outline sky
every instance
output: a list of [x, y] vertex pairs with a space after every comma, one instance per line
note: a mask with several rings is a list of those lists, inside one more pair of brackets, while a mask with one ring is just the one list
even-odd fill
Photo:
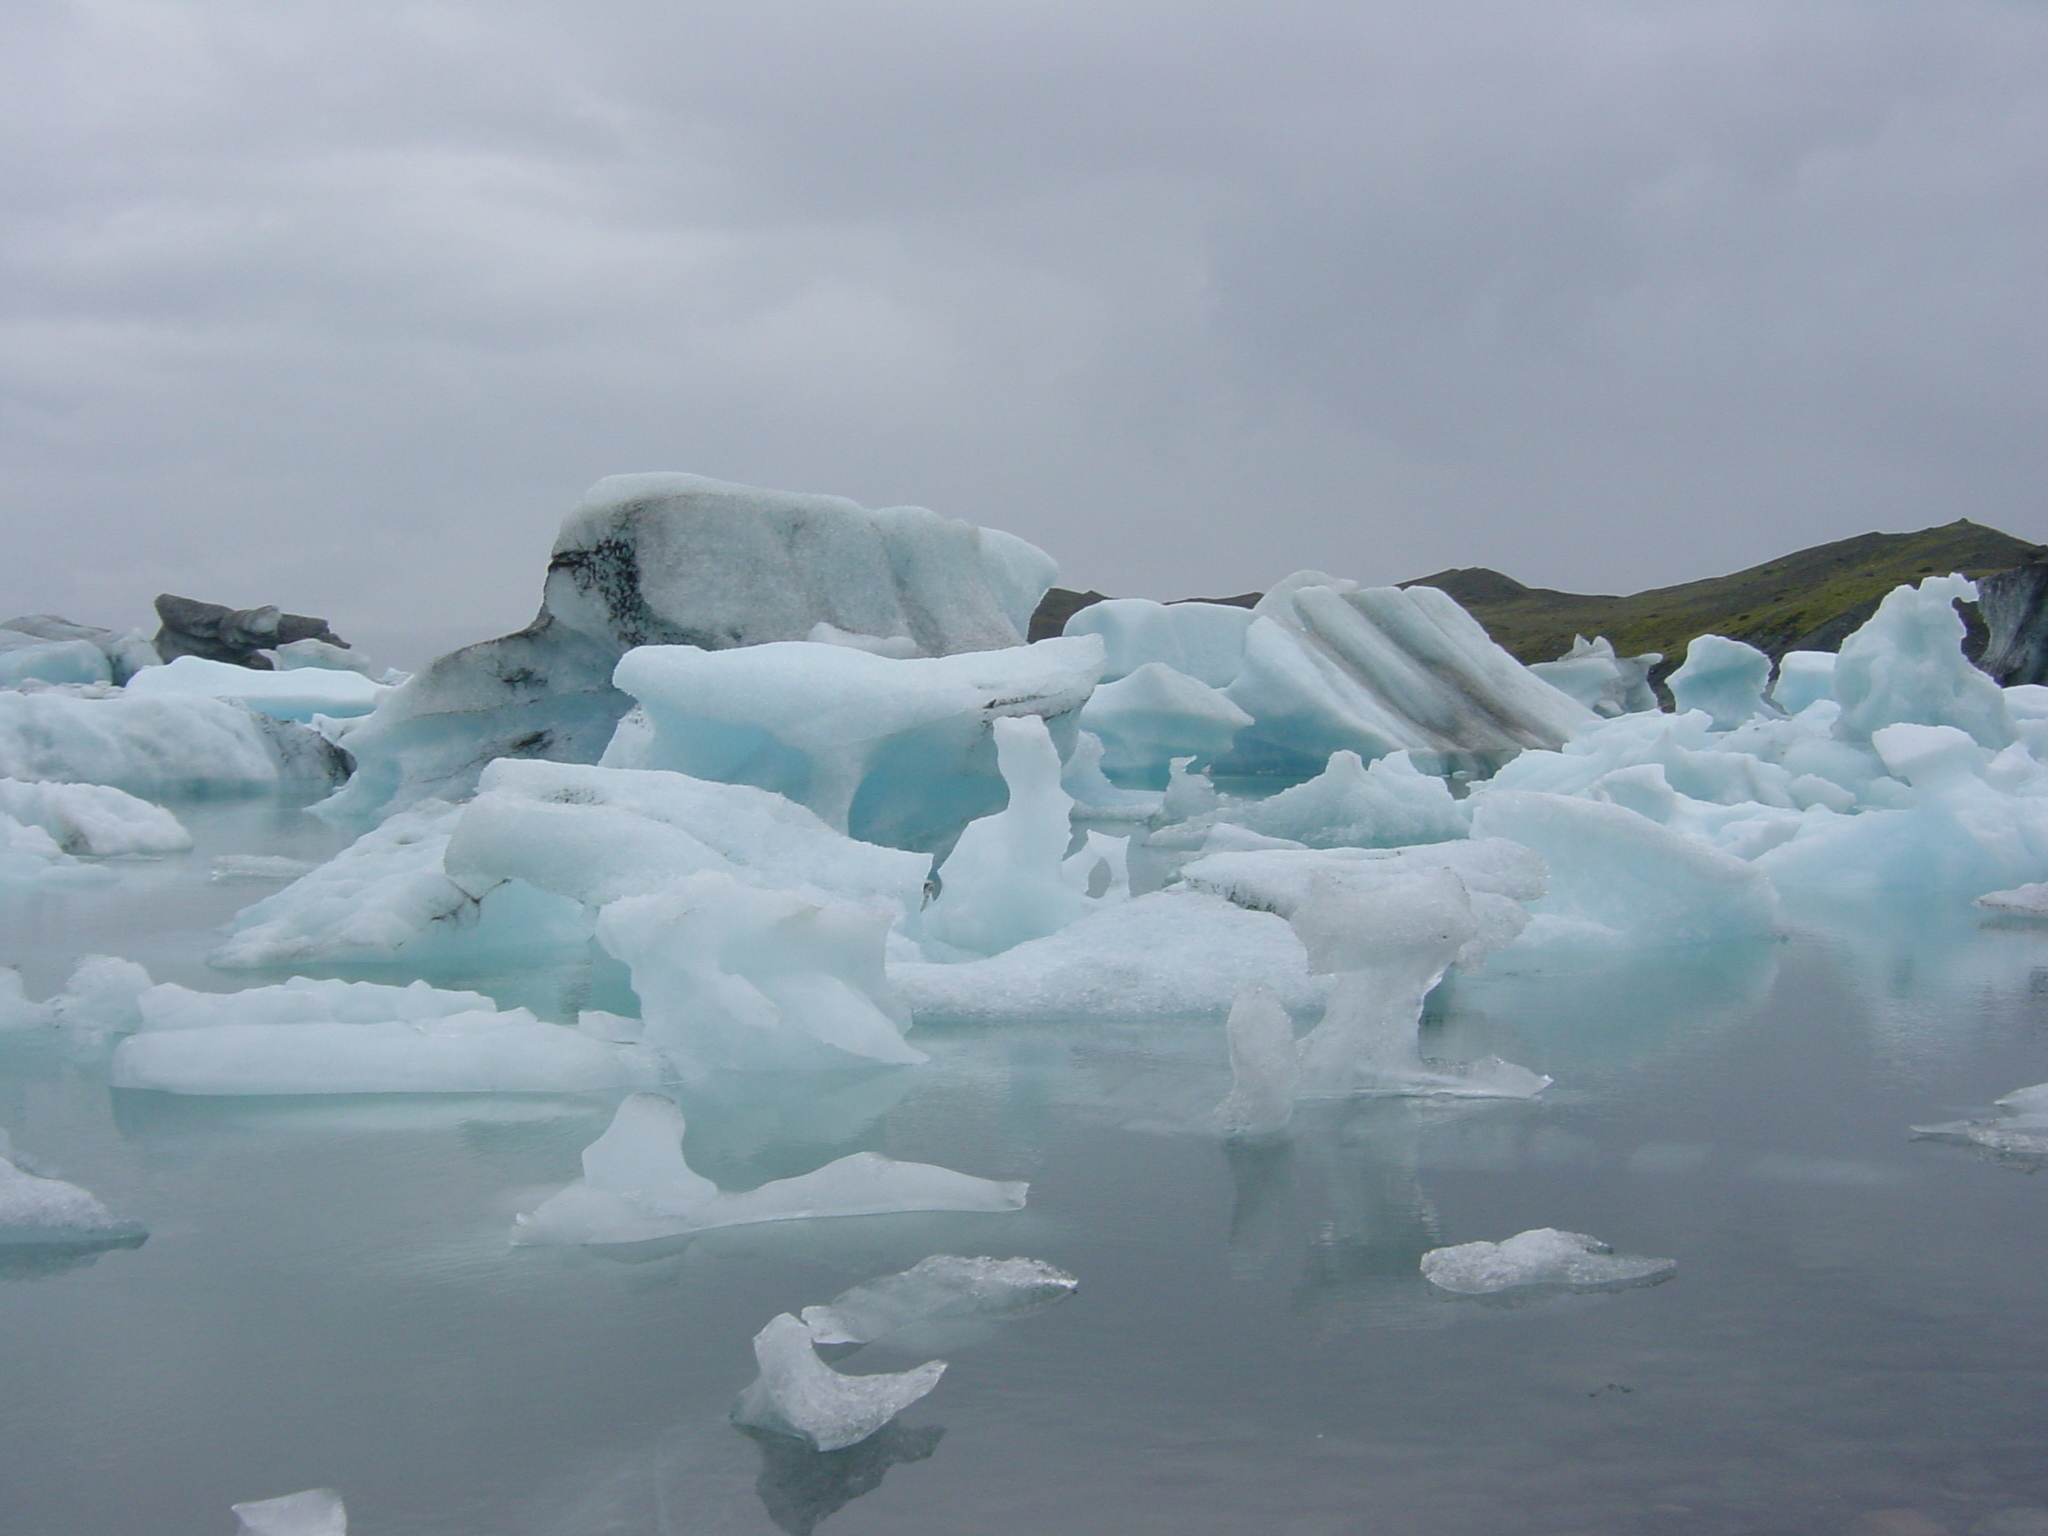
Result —
[[1235, 594], [1306, 567], [1377, 583], [1473, 564], [1572, 591], [1628, 591], [1722, 573], [1827, 539], [1969, 518], [2048, 543], [2048, 4], [1962, 0], [1413, 0], [576, 0], [10, 0], [0, 30], [0, 609], [151, 628], [156, 592], [320, 614], [379, 660], [408, 664], [529, 620], [559, 519], [604, 474], [664, 469], [936, 511], [1021, 534], [1060, 560], [1063, 584], [1150, 597]]

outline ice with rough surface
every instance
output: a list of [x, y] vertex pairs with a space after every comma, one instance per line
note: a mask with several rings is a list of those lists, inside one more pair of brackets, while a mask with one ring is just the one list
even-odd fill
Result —
[[43, 826], [27, 824], [0, 810], [0, 885], [32, 885], [102, 881], [113, 878], [109, 871], [84, 864], [66, 852]]
[[343, 775], [343, 760], [332, 746], [307, 727], [258, 715], [236, 703], [195, 694], [140, 696], [115, 691], [55, 689], [33, 693], [0, 692], [0, 777], [112, 785], [140, 795], [239, 793], [328, 787]]
[[723, 1227], [804, 1219], [931, 1211], [1008, 1212], [1023, 1208], [1028, 1187], [1023, 1183], [986, 1180], [932, 1165], [896, 1161], [872, 1152], [854, 1153], [804, 1175], [769, 1182], [744, 1193], [721, 1193], [687, 1166], [680, 1148], [684, 1126], [681, 1111], [664, 1095], [641, 1093], [624, 1100], [611, 1126], [586, 1152], [584, 1177], [544, 1201], [534, 1212], [516, 1217], [513, 1236], [517, 1243], [609, 1244], [634, 1243]]
[[503, 759], [485, 770], [478, 794], [457, 817], [443, 860], [450, 877], [468, 887], [509, 878], [592, 906], [652, 892], [678, 877], [713, 870], [745, 883], [881, 905], [897, 913], [918, 911], [930, 865], [927, 856], [852, 840], [789, 798], [750, 786], [713, 782], [673, 772]]
[[1576, 635], [1570, 652], [1552, 661], [1530, 664], [1528, 671], [1604, 718], [1659, 708], [1657, 697], [1649, 682], [1649, 674], [1663, 656], [1655, 652], [1619, 658], [1611, 641], [1603, 636], [1590, 640]]
[[926, 1056], [902, 1039], [910, 1017], [890, 988], [883, 959], [893, 914], [882, 907], [812, 899], [793, 892], [753, 887], [720, 872], [708, 871], [669, 882], [656, 892], [614, 900], [602, 910], [595, 929], [600, 945], [630, 968], [645, 1027], [644, 1038], [683, 1071], [818, 1069], [922, 1062]]
[[932, 1255], [906, 1271], [865, 1282], [823, 1304], [803, 1308], [800, 1318], [817, 1344], [864, 1344], [920, 1322], [1013, 1315], [1039, 1310], [1072, 1294], [1079, 1285], [1075, 1276], [1044, 1261], [1021, 1257], [1005, 1259]]
[[450, 876], [443, 859], [463, 808], [428, 800], [392, 817], [295, 882], [242, 910], [233, 920], [229, 937], [208, 959], [223, 969], [277, 968], [311, 963], [367, 965], [477, 963], [582, 952], [588, 944], [589, 927], [581, 901], [496, 875]]
[[1217, 1107], [1216, 1120], [1226, 1136], [1242, 1138], [1270, 1136], [1284, 1129], [1290, 1120], [1301, 1077], [1300, 1053], [1288, 1011], [1269, 987], [1255, 985], [1244, 990], [1233, 1004], [1226, 1027], [1233, 1077], [1233, 1089]]
[[257, 670], [227, 662], [186, 655], [136, 674], [126, 687], [129, 697], [158, 697], [183, 693], [240, 702], [250, 709], [276, 719], [309, 722], [317, 715], [341, 718], [367, 715], [390, 690], [357, 671], [306, 665], [282, 670]]
[[1966, 629], [1954, 603], [1976, 600], [1976, 586], [1960, 575], [1947, 575], [1896, 588], [1883, 601], [1874, 615], [1842, 644], [1833, 673], [1832, 693], [1842, 707], [1834, 733], [1846, 741], [1870, 741], [1883, 726], [1901, 723], [1957, 726], [1983, 747], [1996, 750], [2014, 741], [2014, 725], [2000, 687], [1968, 661], [1961, 648]]
[[346, 1536], [347, 1524], [343, 1499], [334, 1489], [316, 1488], [275, 1498], [234, 1504], [230, 1509], [241, 1521], [238, 1536]]
[[705, 779], [758, 785], [807, 805], [833, 827], [869, 842], [929, 850], [945, 844], [967, 821], [998, 809], [1003, 800], [989, 725], [999, 717], [1036, 716], [1058, 721], [1063, 732], [1093, 689], [1103, 661], [1100, 639], [1078, 636], [1001, 650], [907, 660], [875, 656], [854, 649], [790, 643], [708, 652], [685, 646], [649, 646], [630, 652], [619, 663], [615, 680], [644, 707], [649, 728], [632, 762], [606, 756], [616, 766], [672, 769]]
[[2031, 916], [2048, 916], [2048, 882], [2031, 882], [2012, 889], [1990, 892], [1976, 898], [1974, 905], [1993, 912]]
[[[100, 651], [105, 659], [108, 680], [115, 684], [124, 684], [141, 669], [162, 663], [148, 635], [138, 629], [120, 633], [98, 626], [82, 624], [48, 613], [16, 617], [0, 626], [0, 649], [13, 649], [21, 645], [20, 637], [26, 636], [31, 647], [40, 644], [71, 645], [83, 641]], [[48, 681], [100, 681], [98, 670], [82, 659], [72, 665], [91, 669], [96, 675], [89, 678], [65, 679], [53, 678]], [[6, 676], [4, 658], [0, 658], [0, 679]]]
[[140, 998], [153, 984], [145, 967], [123, 958], [92, 953], [79, 959], [63, 991], [49, 1001], [55, 1019], [64, 1025], [126, 1034], [142, 1027]]
[[[137, 1224], [114, 1217], [97, 1197], [81, 1187], [59, 1179], [39, 1177], [25, 1171], [4, 1155], [0, 1155], [0, 1244], [116, 1242], [139, 1239], [145, 1230]], [[0, 1153], [8, 1151], [0, 1138]]]
[[1463, 839], [1469, 835], [1468, 811], [1441, 778], [1418, 770], [1409, 752], [1392, 752], [1368, 765], [1350, 751], [1334, 752], [1322, 774], [1264, 799], [1229, 803], [1153, 838], [1154, 844], [1187, 845], [1190, 836], [1224, 823], [1312, 848], [1354, 847], [1393, 848]]
[[[922, 931], [931, 939], [969, 955], [989, 956], [1054, 932], [1096, 910], [1104, 899], [1118, 899], [1122, 843], [1103, 837], [1069, 859], [1073, 800], [1062, 787], [1059, 754], [1042, 719], [999, 719], [992, 724], [1000, 770], [1009, 794], [1004, 810], [969, 823], [938, 870], [938, 893], [923, 914]], [[1090, 895], [1091, 876], [1105, 858], [1113, 862], [1103, 891]]]
[[808, 1440], [821, 1451], [837, 1450], [863, 1441], [933, 1389], [946, 1369], [945, 1361], [930, 1361], [906, 1371], [855, 1376], [837, 1372], [817, 1357], [809, 1329], [794, 1315], [783, 1313], [771, 1320], [753, 1339], [759, 1374], [732, 1409], [735, 1422]]
[[98, 784], [28, 781], [0, 777], [0, 813], [23, 824], [39, 826], [68, 854], [96, 857], [163, 854], [191, 848], [194, 839], [171, 812], [117, 788]]
[[18, 969], [0, 965], [0, 1032], [42, 1027], [55, 1022], [55, 1014], [48, 1004], [32, 1002], [25, 995], [23, 979]]
[[1226, 693], [1254, 718], [1220, 767], [1231, 772], [1319, 772], [1333, 751], [1351, 750], [1368, 760], [1405, 747], [1463, 761], [1491, 760], [1527, 747], [1557, 748], [1579, 727], [1597, 718], [1586, 706], [1537, 677], [1501, 649], [1455, 601], [1435, 588], [1363, 588], [1311, 571], [1288, 577], [1261, 599], [1247, 634], [1244, 665]]
[[1916, 1138], [1975, 1146], [2030, 1170], [2048, 1163], [2048, 1082], [2013, 1091], [1996, 1102], [2000, 1115], [1911, 1128]]
[[1697, 709], [1707, 714], [1716, 729], [1729, 730], [1757, 715], [1771, 712], [1765, 697], [1771, 678], [1772, 665], [1769, 655], [1746, 643], [1718, 635], [1706, 634], [1694, 638], [1688, 645], [1684, 662], [1667, 680], [1679, 713]]
[[1482, 1241], [1432, 1249], [1421, 1259], [1421, 1272], [1430, 1283], [1452, 1294], [1473, 1296], [1549, 1291], [1607, 1291], [1657, 1284], [1676, 1272], [1676, 1260], [1616, 1254], [1609, 1245], [1584, 1234], [1546, 1228], [1524, 1231], [1498, 1243]]

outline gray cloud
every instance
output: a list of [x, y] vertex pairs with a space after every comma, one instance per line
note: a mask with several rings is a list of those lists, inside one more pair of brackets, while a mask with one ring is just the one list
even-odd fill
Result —
[[1306, 565], [1381, 581], [1480, 562], [1547, 584], [1619, 590], [1728, 569], [1824, 538], [1970, 516], [2045, 541], [2048, 12], [2018, 3], [1178, 4], [361, 4], [43, 0], [0, 22], [0, 607], [140, 623], [156, 589], [320, 611], [376, 650], [405, 659], [523, 622], [559, 515], [600, 474], [663, 467], [935, 509], [1016, 530], [1054, 552], [1072, 582], [1160, 595], [1245, 589]]

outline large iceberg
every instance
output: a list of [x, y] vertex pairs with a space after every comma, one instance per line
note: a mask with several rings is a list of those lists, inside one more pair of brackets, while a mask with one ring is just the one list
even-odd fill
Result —
[[236, 703], [194, 693], [152, 697], [102, 689], [50, 689], [31, 693], [0, 691], [0, 777], [112, 785], [142, 796], [325, 789], [345, 775], [347, 760], [336, 747], [305, 726], [257, 714]]
[[563, 523], [550, 560], [541, 611], [524, 631], [442, 656], [392, 696], [349, 739], [359, 772], [329, 813], [367, 819], [424, 797], [464, 795], [488, 761], [507, 756], [594, 763], [631, 701], [613, 685], [612, 671], [625, 652], [646, 645], [716, 650], [810, 640], [822, 624], [841, 635], [910, 643], [926, 657], [1020, 646], [1030, 613], [1056, 572], [1052, 560], [1020, 539], [911, 507], [869, 511], [841, 498], [761, 490], [683, 474], [611, 476], [594, 487]]
[[583, 1154], [584, 1176], [515, 1221], [513, 1240], [521, 1244], [622, 1244], [674, 1237], [722, 1227], [818, 1218], [917, 1212], [1009, 1212], [1024, 1208], [1027, 1190], [1025, 1183], [987, 1180], [932, 1165], [897, 1161], [872, 1152], [853, 1153], [800, 1176], [771, 1181], [747, 1192], [723, 1193], [686, 1165], [681, 1146], [684, 1124], [680, 1109], [665, 1095], [641, 1092], [626, 1097], [607, 1130]]
[[998, 809], [1004, 796], [990, 727], [996, 719], [1033, 715], [1072, 731], [1071, 717], [1089, 697], [1103, 664], [1100, 640], [1083, 636], [942, 657], [897, 660], [842, 646], [776, 642], [717, 652], [686, 646], [647, 646], [631, 652], [617, 665], [616, 681], [646, 710], [647, 734], [632, 750], [606, 756], [618, 766], [671, 769], [705, 779], [755, 784], [807, 805], [832, 826], [862, 840], [931, 851], [945, 846], [967, 821]]

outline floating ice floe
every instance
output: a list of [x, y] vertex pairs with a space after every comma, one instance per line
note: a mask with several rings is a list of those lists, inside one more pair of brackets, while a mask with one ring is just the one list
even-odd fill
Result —
[[0, 811], [0, 885], [22, 886], [101, 881], [114, 878], [108, 870], [84, 862], [65, 852], [43, 827], [23, 823]]
[[0, 691], [0, 777], [111, 785], [145, 796], [326, 788], [345, 776], [345, 761], [334, 747], [307, 727], [259, 715], [237, 703], [194, 694], [148, 696], [107, 689], [53, 689], [32, 693]]
[[818, 1359], [810, 1330], [796, 1317], [785, 1312], [772, 1319], [753, 1339], [759, 1374], [741, 1395], [732, 1412], [734, 1422], [808, 1440], [820, 1451], [835, 1451], [866, 1439], [934, 1388], [948, 1366], [935, 1359], [904, 1372], [844, 1375]]
[[683, 1117], [674, 1101], [661, 1094], [637, 1093], [625, 1098], [607, 1130], [583, 1152], [584, 1176], [515, 1221], [514, 1243], [606, 1244], [639, 1242], [731, 1226], [814, 1218], [936, 1211], [1009, 1213], [1025, 1206], [1027, 1184], [980, 1179], [933, 1165], [896, 1161], [874, 1153], [854, 1153], [807, 1174], [770, 1182], [746, 1192], [725, 1193], [686, 1165], [681, 1148]]
[[347, 1522], [343, 1499], [334, 1489], [318, 1488], [274, 1498], [235, 1504], [230, 1508], [240, 1521], [238, 1536], [346, 1536]]
[[1915, 1138], [1974, 1146], [2023, 1166], [2036, 1167], [2048, 1162], [2048, 1083], [2015, 1090], [1996, 1102], [2000, 1116], [1912, 1127]]
[[0, 778], [0, 814], [22, 824], [42, 827], [65, 854], [94, 857], [164, 854], [190, 848], [194, 839], [170, 811], [111, 786], [81, 783], [37, 782]]
[[1974, 905], [1992, 912], [2011, 915], [2048, 917], [2048, 882], [2033, 882], [2007, 890], [1990, 892], [1976, 898]]
[[915, 1324], [930, 1321], [1013, 1316], [1039, 1310], [1072, 1294], [1080, 1284], [1073, 1275], [1043, 1261], [1027, 1258], [997, 1258], [932, 1255], [906, 1271], [872, 1280], [851, 1288], [828, 1303], [804, 1308], [799, 1316], [816, 1344], [865, 1344]]
[[103, 1245], [132, 1245], [142, 1242], [147, 1232], [141, 1224], [116, 1218], [95, 1195], [75, 1184], [26, 1172], [11, 1160], [12, 1151], [4, 1133], [0, 1133], [0, 1245], [24, 1244]]
[[1441, 1290], [1463, 1296], [1492, 1296], [1549, 1291], [1608, 1291], [1655, 1284], [1672, 1277], [1677, 1267], [1676, 1260], [1617, 1254], [1607, 1244], [1584, 1234], [1546, 1228], [1525, 1231], [1498, 1243], [1482, 1241], [1432, 1249], [1421, 1258], [1422, 1276]]
[[201, 1095], [259, 1095], [585, 1091], [636, 1085], [660, 1078], [660, 1065], [645, 1051], [540, 1020], [524, 1008], [500, 1010], [483, 994], [436, 989], [421, 981], [402, 988], [363, 982], [294, 978], [286, 983], [223, 994], [201, 993], [172, 984], [154, 986], [135, 999], [141, 1027], [117, 1046], [108, 1072], [111, 1086]]

